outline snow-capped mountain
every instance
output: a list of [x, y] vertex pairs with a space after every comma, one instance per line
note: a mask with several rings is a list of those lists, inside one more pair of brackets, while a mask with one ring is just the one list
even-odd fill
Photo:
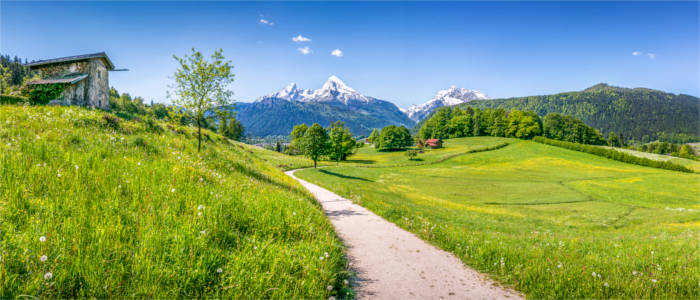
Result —
[[311, 95], [313, 91], [309, 89], [299, 89], [295, 83], [291, 83], [281, 90], [277, 92], [264, 96], [258, 99], [258, 101], [267, 98], [275, 98], [288, 100], [293, 101], [297, 101], [305, 98]]
[[292, 101], [311, 102], [332, 102], [336, 101], [347, 105], [351, 102], [361, 102], [368, 103], [375, 99], [371, 97], [364, 96], [348, 86], [336, 76], [332, 74], [319, 90], [299, 89], [296, 84], [292, 83], [283, 89], [277, 92], [261, 97], [257, 101], [274, 98]]
[[315, 90], [301, 89], [294, 83], [277, 92], [258, 98], [254, 103], [236, 103], [237, 117], [244, 125], [248, 133], [255, 136], [288, 135], [294, 125], [305, 123], [309, 125], [316, 123], [326, 126], [335, 121], [343, 121], [353, 134], [362, 135], [367, 135], [375, 128], [382, 128], [388, 125], [403, 125], [410, 128], [415, 124], [404, 112], [390, 102], [363, 95], [348, 86], [336, 76], [330, 76], [320, 89]]
[[473, 100], [489, 99], [487, 95], [480, 91], [463, 88], [459, 88], [452, 86], [448, 89], [438, 91], [434, 97], [425, 103], [418, 105], [414, 105], [406, 109], [402, 109], [408, 116], [411, 119], [417, 122], [428, 116], [431, 112], [437, 108], [445, 106], [451, 106], [472, 101]]

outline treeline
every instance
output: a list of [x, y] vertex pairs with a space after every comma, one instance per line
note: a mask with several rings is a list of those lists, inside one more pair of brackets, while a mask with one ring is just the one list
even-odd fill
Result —
[[[599, 145], [609, 143], [599, 132], [576, 118], [555, 113], [547, 115], [542, 119], [532, 111], [525, 112], [518, 110], [508, 110], [500, 108], [494, 109], [482, 109], [470, 107], [445, 107], [440, 109], [430, 118], [426, 121], [419, 131], [419, 135], [421, 139], [437, 138], [442, 139], [475, 136], [489, 136], [523, 138], [527, 139], [542, 135], [554, 139], [572, 142]], [[619, 143], [619, 137], [612, 132], [610, 143]]]
[[634, 150], [651, 153], [660, 154], [664, 154], [687, 159], [698, 160], [697, 155], [691, 146], [687, 144], [679, 144], [664, 142], [653, 142], [649, 143], [640, 145], [634, 145], [626, 148]]
[[[655, 90], [640, 88], [631, 89], [614, 87], [603, 84], [599, 84], [580, 92], [570, 92], [551, 95], [522, 97], [503, 99], [473, 101], [465, 104], [460, 104], [459, 107], [500, 108], [512, 110], [532, 111], [543, 117], [552, 113], [559, 113], [572, 116], [597, 129], [606, 135], [611, 132], [624, 133], [628, 139], [645, 143], [659, 139], [664, 135], [682, 134], [692, 137], [693, 141], [697, 141], [698, 131], [698, 120], [700, 120], [700, 98], [682, 94], [678, 95]], [[674, 141], [678, 142], [690, 142], [688, 141]]]
[[328, 128], [323, 128], [319, 123], [314, 123], [310, 127], [303, 123], [295, 126], [290, 134], [291, 143], [288, 148], [290, 154], [303, 154], [314, 161], [314, 168], [317, 167], [317, 161], [325, 157], [337, 163], [342, 160], [346, 160], [348, 156], [352, 155], [357, 147], [364, 145], [355, 141], [350, 132], [340, 120], [332, 123]]
[[12, 94], [16, 96], [14, 92], [19, 90], [20, 86], [25, 83], [26, 79], [30, 78], [32, 75], [28, 68], [24, 66], [28, 60], [23, 61], [19, 57], [15, 56], [11, 58], [9, 55], [0, 55], [0, 94], [4, 95]]
[[666, 161], [658, 161], [636, 156], [612, 149], [563, 141], [550, 139], [539, 136], [533, 139], [533, 141], [540, 143], [564, 148], [568, 149], [592, 154], [627, 163], [650, 167], [658, 168], [676, 171], [692, 173], [692, 171], [686, 167]]
[[374, 145], [375, 149], [378, 151], [395, 151], [404, 149], [414, 145], [414, 140], [408, 129], [403, 126], [388, 125], [380, 130], [374, 129], [368, 138], [368, 142]]

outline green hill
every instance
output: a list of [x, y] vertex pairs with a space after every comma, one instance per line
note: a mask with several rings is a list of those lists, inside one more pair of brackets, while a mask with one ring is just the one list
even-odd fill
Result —
[[[698, 122], [700, 122], [700, 98], [681, 94], [677, 95], [661, 91], [642, 88], [634, 89], [615, 87], [604, 84], [598, 84], [583, 91], [561, 93], [552, 95], [521, 97], [490, 100], [479, 100], [458, 105], [464, 107], [469, 105], [482, 108], [502, 108], [536, 112], [540, 116], [555, 112], [573, 116], [583, 121], [587, 124], [601, 131], [606, 137], [609, 132], [621, 133], [628, 139], [642, 140], [646, 135], [648, 140], [655, 140], [658, 134], [662, 132], [669, 134], [681, 133], [696, 136], [700, 135], [698, 131]], [[413, 128], [420, 128], [422, 121]]]
[[0, 298], [11, 299], [27, 295], [44, 298], [314, 298], [343, 297], [349, 289], [342, 283], [346, 273], [342, 245], [318, 205], [308, 193], [274, 166], [289, 168], [309, 165], [307, 160], [288, 157], [227, 140], [206, 130], [207, 141], [202, 152], [198, 154], [193, 129], [146, 121], [125, 121], [99, 111], [73, 107], [41, 107], [0, 105], [0, 288]]

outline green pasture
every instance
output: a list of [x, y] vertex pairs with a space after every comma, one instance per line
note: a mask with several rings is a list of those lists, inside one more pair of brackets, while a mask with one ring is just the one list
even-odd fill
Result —
[[352, 293], [343, 280], [347, 277], [342, 245], [317, 203], [303, 188], [276, 168], [280, 165], [306, 166], [303, 158], [291, 158], [272, 152], [230, 141], [207, 131], [203, 151], [199, 154], [193, 128], [141, 121], [107, 121], [104, 112], [72, 107], [42, 107], [3, 105], [0, 109], [0, 298], [230, 298], [245, 299], [268, 298], [313, 298], [346, 297]]
[[610, 148], [629, 154], [640, 157], [647, 158], [653, 160], [664, 161], [668, 161], [688, 168], [697, 173], [700, 173], [700, 161], [697, 161], [689, 159], [660, 154], [651, 153], [622, 148], [610, 147], [605, 146], [605, 148]]
[[[700, 296], [700, 200], [700, 175], [636, 166], [584, 153], [522, 140], [489, 137], [447, 140], [442, 152], [455, 151], [464, 144], [473, 147], [506, 142], [508, 146], [496, 150], [466, 154], [424, 165], [380, 168], [362, 168], [352, 165], [297, 171], [297, 176], [318, 184], [347, 197], [424, 239], [456, 255], [465, 263], [524, 293], [531, 298], [641, 298], [696, 299]], [[365, 165], [379, 165], [391, 160], [400, 161], [401, 153], [384, 154], [364, 150], [350, 159], [365, 161]]]

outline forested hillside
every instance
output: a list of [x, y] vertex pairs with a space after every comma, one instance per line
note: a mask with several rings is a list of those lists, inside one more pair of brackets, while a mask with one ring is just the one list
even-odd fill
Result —
[[[598, 84], [583, 91], [562, 93], [551, 95], [522, 97], [503, 99], [474, 101], [458, 105], [463, 108], [469, 106], [484, 108], [497, 108], [516, 109], [524, 111], [533, 111], [542, 116], [555, 112], [573, 116], [598, 129], [606, 136], [610, 131], [623, 134], [626, 139], [633, 139], [643, 141], [655, 140], [660, 133], [675, 134], [680, 133], [689, 135], [698, 136], [698, 122], [700, 118], [700, 98], [681, 94], [677, 95], [661, 91], [642, 88], [630, 89], [610, 86], [605, 84]], [[416, 129], [420, 128], [422, 124], [417, 124]]]

